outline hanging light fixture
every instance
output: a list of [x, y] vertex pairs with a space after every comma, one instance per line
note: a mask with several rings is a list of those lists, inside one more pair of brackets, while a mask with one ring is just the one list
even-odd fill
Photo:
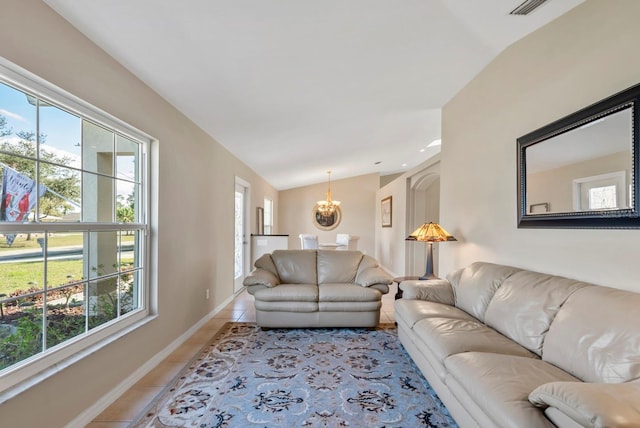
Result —
[[328, 190], [326, 196], [326, 200], [322, 200], [317, 202], [318, 207], [317, 210], [322, 216], [327, 217], [333, 215], [337, 208], [340, 204], [340, 201], [336, 201], [331, 199], [331, 190], [330, 183], [331, 185], [330, 176], [331, 172], [330, 169], [327, 173], [329, 177], [328, 182]]

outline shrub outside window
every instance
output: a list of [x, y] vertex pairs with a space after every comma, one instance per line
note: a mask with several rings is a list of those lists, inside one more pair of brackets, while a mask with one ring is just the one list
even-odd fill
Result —
[[54, 95], [46, 98], [0, 74], [0, 181], [2, 189], [0, 198], [0, 378], [71, 344], [75, 344], [96, 332], [115, 327], [123, 328], [134, 314], [147, 315], [147, 268], [145, 264], [147, 227], [146, 216], [145, 160], [149, 139], [98, 111], [93, 112], [85, 104], [77, 109], [68, 107], [68, 103], [57, 103]]

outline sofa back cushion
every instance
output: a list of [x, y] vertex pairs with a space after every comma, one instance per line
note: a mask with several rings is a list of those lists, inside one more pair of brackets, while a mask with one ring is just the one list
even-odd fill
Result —
[[573, 292], [588, 285], [579, 281], [530, 271], [523, 270], [517, 272], [505, 279], [502, 285], [495, 293], [487, 309], [485, 316], [485, 323], [539, 356], [542, 355], [542, 349], [544, 338], [552, 322], [562, 305]]
[[354, 283], [358, 268], [363, 256], [360, 251], [347, 251], [319, 250], [317, 254], [318, 284], [331, 283]]
[[448, 275], [447, 278], [451, 283], [454, 291], [455, 301], [455, 306], [463, 310], [478, 319], [484, 322], [485, 314], [487, 308], [495, 292], [502, 284], [504, 280], [520, 270], [513, 267], [499, 265], [483, 262], [476, 262], [467, 267]]
[[316, 250], [276, 250], [272, 252], [271, 257], [276, 268], [281, 283], [286, 284], [317, 284]]
[[587, 286], [576, 291], [568, 298], [554, 319], [544, 340], [542, 358], [586, 382], [601, 383], [619, 383], [640, 378], [640, 294], [601, 286]]

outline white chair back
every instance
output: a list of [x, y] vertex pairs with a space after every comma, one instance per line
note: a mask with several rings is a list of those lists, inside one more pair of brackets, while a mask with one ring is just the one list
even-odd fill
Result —
[[304, 249], [318, 249], [318, 239], [317, 235], [307, 234], [300, 234], [299, 237], [301, 241], [301, 248]]
[[348, 234], [337, 234], [336, 239], [336, 244], [338, 245], [337, 250], [348, 250], [349, 248], [350, 235]]

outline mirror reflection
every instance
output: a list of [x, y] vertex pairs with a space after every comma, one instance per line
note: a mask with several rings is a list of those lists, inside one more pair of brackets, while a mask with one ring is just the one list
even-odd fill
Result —
[[631, 187], [633, 170], [633, 108], [628, 104], [625, 108], [604, 116], [598, 117], [568, 131], [531, 145], [525, 148], [526, 170], [525, 207], [527, 215], [628, 209], [634, 207]]

